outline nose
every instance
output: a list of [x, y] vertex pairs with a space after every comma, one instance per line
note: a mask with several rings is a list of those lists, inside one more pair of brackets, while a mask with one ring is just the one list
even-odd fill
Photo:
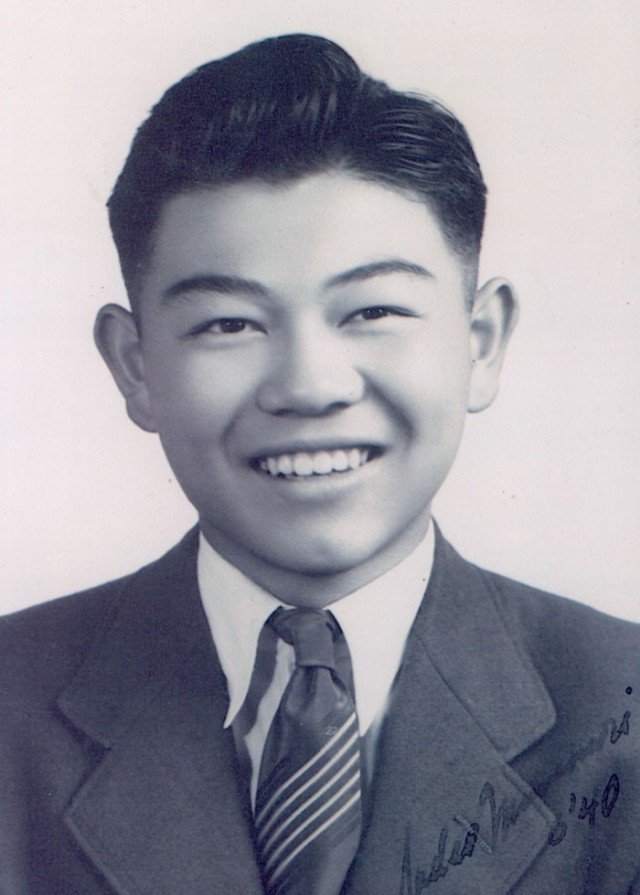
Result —
[[295, 414], [303, 416], [321, 416], [352, 405], [360, 401], [364, 395], [365, 385], [363, 377], [356, 367], [350, 347], [339, 333], [323, 331], [321, 327], [314, 327], [302, 332], [299, 328], [275, 347], [271, 363], [258, 391], [257, 400], [259, 407], [265, 412], [276, 415]]

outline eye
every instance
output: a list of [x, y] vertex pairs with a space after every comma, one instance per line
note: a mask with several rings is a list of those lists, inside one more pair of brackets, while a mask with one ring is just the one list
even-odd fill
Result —
[[234, 334], [244, 332], [248, 327], [248, 321], [238, 318], [225, 318], [218, 321], [216, 321], [208, 327], [208, 331], [217, 332], [224, 334]]
[[362, 309], [352, 314], [348, 317], [346, 322], [353, 321], [374, 321], [393, 316], [400, 317], [404, 317], [413, 316], [410, 312], [397, 308], [389, 306], [370, 306]]
[[264, 331], [258, 324], [243, 318], [221, 318], [204, 323], [192, 330], [192, 335], [206, 334], [221, 335], [233, 335], [247, 332]]
[[392, 309], [380, 306], [374, 307], [366, 308], [359, 312], [356, 316], [361, 316], [365, 320], [376, 320], [388, 316], [393, 313]]

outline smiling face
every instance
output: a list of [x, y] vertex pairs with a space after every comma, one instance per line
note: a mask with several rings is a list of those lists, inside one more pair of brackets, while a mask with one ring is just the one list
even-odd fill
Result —
[[[424, 205], [380, 185], [340, 173], [326, 173], [282, 185], [249, 182], [179, 195], [164, 206], [139, 300], [140, 338], [130, 314], [111, 305], [102, 310], [97, 329], [99, 345], [128, 401], [129, 413], [144, 428], [159, 432], [167, 457], [187, 496], [197, 508], [205, 536], [216, 549], [260, 584], [291, 603], [325, 605], [385, 571], [414, 549], [428, 527], [431, 502], [455, 456], [470, 398], [476, 410], [491, 400], [473, 397], [471, 366], [487, 367], [496, 350], [484, 315], [479, 326], [467, 308], [465, 268], [445, 242], [437, 222]], [[487, 306], [505, 289], [500, 283]]]

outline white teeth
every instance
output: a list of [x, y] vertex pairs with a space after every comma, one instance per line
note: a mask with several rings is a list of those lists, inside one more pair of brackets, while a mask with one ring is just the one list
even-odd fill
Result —
[[293, 465], [293, 461], [290, 455], [284, 454], [277, 458], [278, 464], [278, 473], [284, 476], [291, 475], [294, 470]]
[[293, 470], [295, 475], [300, 476], [309, 476], [313, 474], [313, 462], [311, 456], [305, 453], [299, 453], [293, 456]]
[[331, 453], [332, 468], [336, 471], [346, 471], [349, 467], [349, 463], [346, 452], [343, 450], [336, 450]]
[[354, 448], [349, 451], [348, 458], [348, 463], [350, 468], [354, 470], [358, 468], [363, 462], [362, 457], [362, 453], [358, 448]]
[[369, 449], [353, 448], [348, 450], [338, 449], [331, 451], [324, 450], [311, 453], [307, 452], [299, 452], [295, 454], [283, 454], [260, 458], [258, 464], [260, 470], [275, 477], [304, 477], [328, 475], [332, 473], [358, 469], [368, 461], [370, 454]]
[[320, 475], [330, 473], [333, 468], [331, 455], [327, 452], [323, 451], [318, 453], [313, 456], [313, 473]]

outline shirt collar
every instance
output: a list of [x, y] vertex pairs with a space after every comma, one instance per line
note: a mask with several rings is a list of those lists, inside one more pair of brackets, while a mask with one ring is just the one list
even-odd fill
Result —
[[[430, 577], [435, 543], [434, 526], [430, 523], [425, 537], [409, 556], [381, 576], [328, 606], [343, 630], [351, 656], [360, 732], [364, 733], [384, 706], [400, 664], [406, 640]], [[225, 727], [231, 724], [245, 701], [252, 676], [259, 635], [266, 620], [277, 607], [288, 605], [260, 587], [215, 551], [201, 532], [198, 556], [198, 581], [204, 609], [228, 687], [229, 703]]]

